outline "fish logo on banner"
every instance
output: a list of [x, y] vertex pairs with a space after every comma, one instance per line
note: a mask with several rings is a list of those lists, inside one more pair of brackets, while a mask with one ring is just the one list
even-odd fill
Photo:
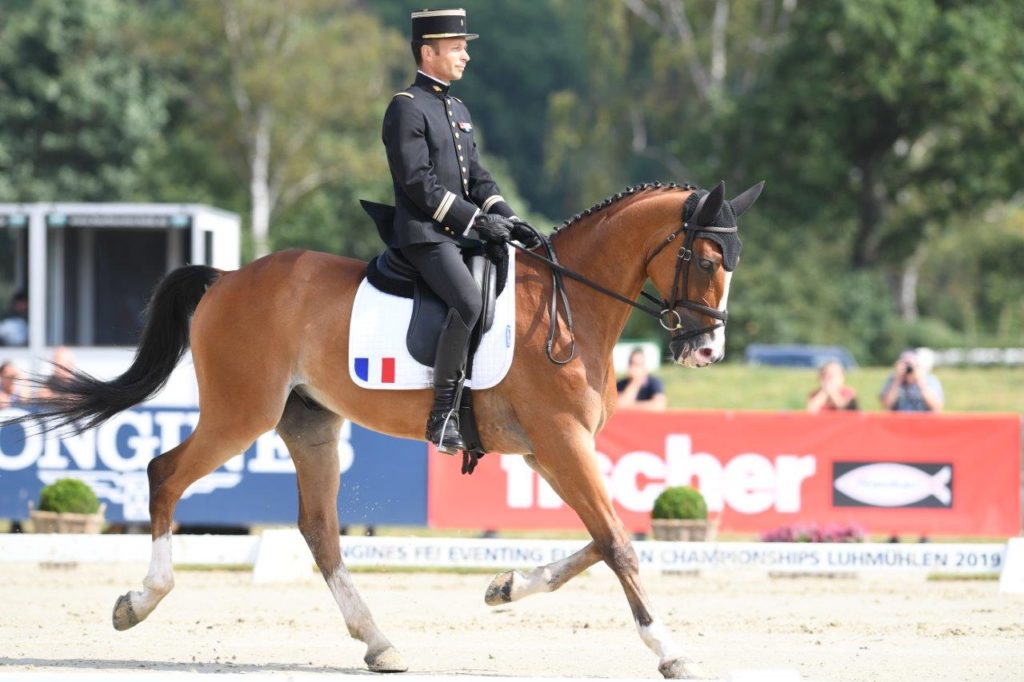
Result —
[[951, 508], [953, 501], [952, 478], [952, 463], [851, 462], [833, 462], [833, 506], [840, 507], [925, 508]]
[[371, 371], [372, 369], [374, 383], [378, 383], [377, 379], [379, 378], [379, 383], [395, 383], [395, 365], [396, 359], [392, 357], [371, 358], [363, 357], [358, 357], [354, 359], [354, 367], [355, 373], [362, 381], [371, 382]]

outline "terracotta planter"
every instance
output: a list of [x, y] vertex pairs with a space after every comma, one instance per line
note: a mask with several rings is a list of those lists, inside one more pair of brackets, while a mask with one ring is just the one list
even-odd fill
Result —
[[656, 519], [652, 519], [652, 535], [655, 540], [668, 541], [684, 541], [688, 542], [713, 540], [717, 531], [717, 523], [706, 520]]
[[97, 534], [101, 532], [104, 521], [106, 505], [102, 502], [98, 511], [94, 514], [60, 513], [30, 509], [30, 517], [32, 521], [34, 533], [64, 533]]

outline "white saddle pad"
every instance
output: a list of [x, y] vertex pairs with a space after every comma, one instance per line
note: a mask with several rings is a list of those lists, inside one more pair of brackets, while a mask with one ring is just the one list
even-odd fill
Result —
[[[433, 369], [416, 361], [406, 348], [406, 337], [414, 300], [389, 294], [376, 289], [364, 278], [356, 293], [350, 326], [349, 351], [350, 378], [360, 387], [371, 389], [400, 390], [427, 388], [433, 386]], [[509, 246], [509, 274], [505, 288], [497, 298], [493, 326], [483, 337], [475, 355], [472, 377], [466, 384], [477, 390], [492, 388], [503, 379], [512, 364], [515, 338], [515, 251]]]

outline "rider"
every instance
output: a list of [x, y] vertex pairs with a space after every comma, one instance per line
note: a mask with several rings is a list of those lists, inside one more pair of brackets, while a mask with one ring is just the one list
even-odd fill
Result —
[[466, 42], [479, 36], [467, 32], [465, 9], [413, 11], [411, 47], [418, 69], [414, 84], [394, 95], [384, 117], [382, 136], [394, 185], [396, 209], [392, 243], [417, 270], [422, 279], [450, 307], [439, 338], [434, 366], [434, 403], [427, 421], [426, 437], [445, 452], [454, 453], [466, 446], [459, 431], [457, 412], [471, 333], [482, 311], [481, 292], [462, 257], [459, 241], [466, 237], [497, 241], [515, 239], [532, 245], [534, 232], [518, 219], [479, 160], [473, 127], [467, 106], [449, 92], [452, 82], [460, 79], [469, 60]]

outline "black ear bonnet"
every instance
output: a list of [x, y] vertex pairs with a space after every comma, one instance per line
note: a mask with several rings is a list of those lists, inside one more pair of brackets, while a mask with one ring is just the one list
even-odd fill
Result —
[[[737, 232], [726, 233], [710, 232], [702, 232], [698, 230], [696, 234], [697, 237], [709, 239], [719, 245], [723, 254], [723, 265], [727, 271], [733, 271], [738, 263], [742, 248], [742, 243]], [[724, 200], [720, 211], [712, 222], [710, 226], [733, 227], [737, 225], [735, 212], [729, 200]], [[702, 189], [693, 192], [687, 199], [684, 206], [683, 221], [689, 221], [692, 216], [701, 198], [710, 192]]]

